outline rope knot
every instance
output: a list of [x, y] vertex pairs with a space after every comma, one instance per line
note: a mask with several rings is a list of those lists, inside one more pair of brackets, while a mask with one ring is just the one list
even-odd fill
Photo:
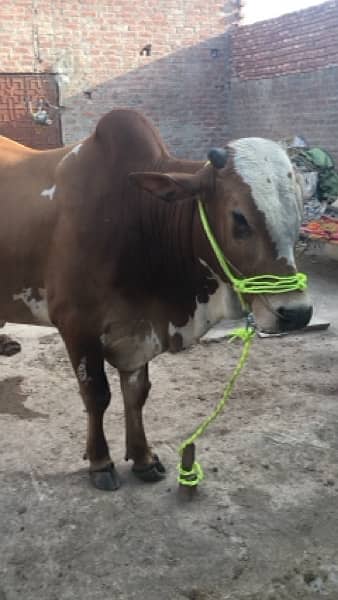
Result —
[[233, 285], [234, 290], [238, 293], [241, 294], [243, 294], [247, 292], [247, 279], [242, 279], [234, 278]]
[[302, 291], [304, 291], [306, 288], [307, 290], [307, 275], [303, 273], [299, 272], [296, 274], [298, 281], [298, 289]]
[[241, 328], [236, 328], [232, 333], [231, 339], [230, 337], [229, 342], [231, 342], [236, 339], [240, 339], [244, 342], [246, 342], [250, 340], [255, 334], [255, 330], [251, 327], [243, 328], [245, 327]]
[[196, 486], [202, 481], [204, 477], [204, 473], [202, 467], [199, 463], [195, 461], [192, 466], [191, 470], [185, 470], [181, 464], [178, 465], [178, 469], [179, 473], [177, 480], [181, 485], [192, 487]]

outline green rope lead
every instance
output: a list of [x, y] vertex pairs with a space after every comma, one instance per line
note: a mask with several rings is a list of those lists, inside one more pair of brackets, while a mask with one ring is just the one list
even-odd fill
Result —
[[[224, 273], [231, 283], [233, 288], [237, 293], [242, 306], [246, 310], [246, 306], [242, 294], [277, 294], [306, 289], [307, 285], [307, 276], [303, 273], [298, 273], [289, 276], [263, 275], [245, 278], [238, 278], [234, 276], [211, 230], [203, 204], [199, 199], [198, 204], [200, 218], [206, 236]], [[190, 437], [181, 444], [179, 451], [181, 458], [185, 448], [196, 440], [218, 416], [225, 406], [227, 402], [237, 378], [246, 362], [255, 331], [248, 320], [248, 328], [235, 330], [231, 340], [239, 337], [245, 342], [240, 358], [224, 391], [223, 396], [213, 413], [198, 426]], [[179, 470], [178, 482], [182, 485], [189, 486], [196, 486], [204, 477], [201, 465], [195, 461], [190, 471], [183, 469], [182, 463], [178, 466]]]
[[[185, 448], [196, 441], [196, 439], [202, 435], [210, 424], [214, 421], [224, 408], [226, 404], [238, 377], [247, 360], [253, 338], [255, 334], [255, 330], [251, 327], [246, 328], [241, 328], [234, 330], [233, 335], [230, 340], [231, 341], [236, 338], [241, 338], [244, 344], [241, 356], [224, 391], [222, 398], [211, 415], [206, 418], [195, 430], [188, 439], [183, 442], [179, 448], [179, 453], [181, 457]], [[201, 465], [195, 461], [190, 471], [184, 470], [181, 464], [178, 465], [179, 473], [177, 480], [180, 484], [191, 487], [196, 485], [203, 480], [204, 475]]]

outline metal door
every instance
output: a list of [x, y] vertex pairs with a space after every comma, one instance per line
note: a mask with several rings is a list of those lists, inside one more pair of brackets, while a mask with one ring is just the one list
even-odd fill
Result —
[[[7, 74], [1, 73], [0, 78], [0, 134], [15, 140], [30, 147], [40, 149], [46, 149], [58, 147], [62, 145], [61, 127], [58, 86], [53, 74]], [[42, 124], [43, 119], [40, 118], [42, 104], [48, 115], [47, 124]]]

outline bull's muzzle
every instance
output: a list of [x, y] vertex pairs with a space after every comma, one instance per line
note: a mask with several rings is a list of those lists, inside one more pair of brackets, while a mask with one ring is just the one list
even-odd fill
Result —
[[311, 318], [313, 313], [313, 309], [311, 305], [304, 304], [290, 307], [281, 306], [276, 310], [279, 316], [278, 327], [280, 331], [289, 331], [304, 328], [309, 322]]

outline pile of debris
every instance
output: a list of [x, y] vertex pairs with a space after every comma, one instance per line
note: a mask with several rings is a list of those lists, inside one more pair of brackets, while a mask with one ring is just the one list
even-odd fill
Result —
[[310, 147], [303, 138], [297, 136], [291, 140], [284, 140], [280, 142], [287, 151], [295, 170], [298, 181], [302, 189], [304, 204], [304, 214], [301, 235], [304, 239], [315, 239], [338, 244], [338, 238], [338, 196], [338, 174], [333, 159], [327, 151], [319, 147]]

